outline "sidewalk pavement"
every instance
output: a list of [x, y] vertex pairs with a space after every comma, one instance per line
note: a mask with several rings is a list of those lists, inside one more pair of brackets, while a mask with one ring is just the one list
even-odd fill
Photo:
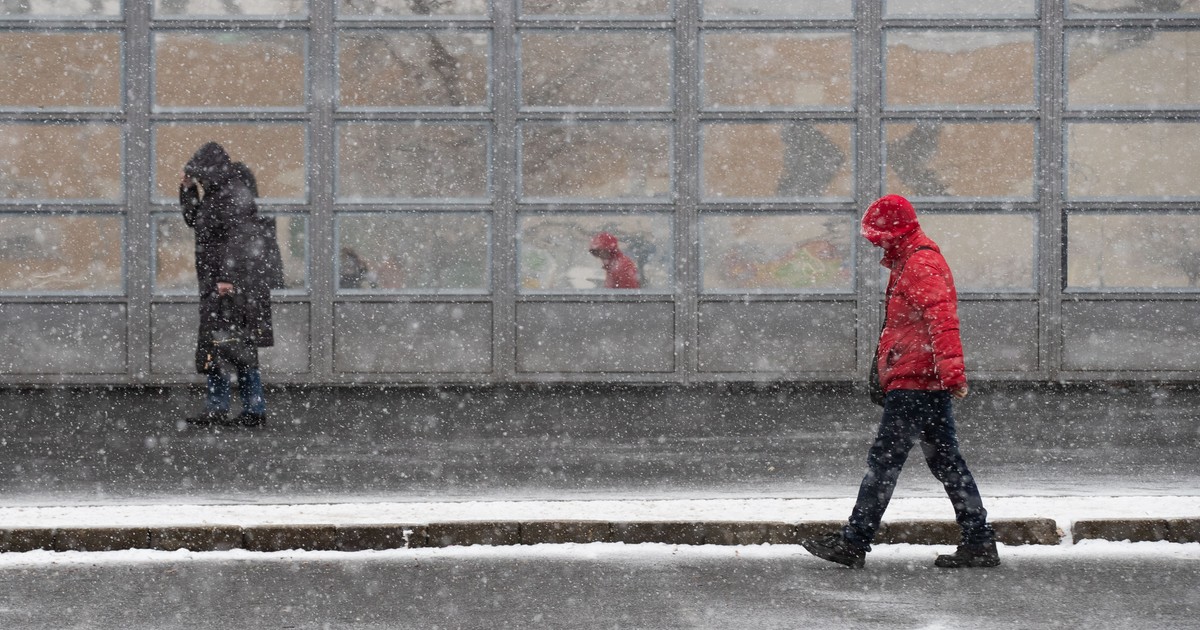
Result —
[[[521, 545], [606, 542], [631, 544], [718, 545], [793, 544], [839, 527], [852, 506], [852, 498], [760, 498], [752, 499], [662, 499], [522, 501], [481, 501], [244, 505], [116, 505], [0, 508], [0, 551], [98, 551], [137, 549], [209, 551], [235, 549], [266, 552], [296, 549], [349, 551], [470, 545]], [[1200, 542], [1200, 496], [998, 497], [987, 502], [1001, 544], [1069, 545], [1082, 540]], [[930, 497], [894, 498], [876, 543], [957, 545], [958, 531], [947, 499]]]

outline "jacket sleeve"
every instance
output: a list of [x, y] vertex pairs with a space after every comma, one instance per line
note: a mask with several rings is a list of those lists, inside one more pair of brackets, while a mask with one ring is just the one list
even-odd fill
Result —
[[939, 253], [922, 254], [918, 252], [908, 263], [904, 276], [906, 284], [903, 294], [908, 302], [920, 315], [931, 340], [934, 365], [938, 379], [946, 389], [953, 390], [967, 383], [960, 333], [959, 319], [957, 313], [956, 294], [948, 267]]
[[186, 187], [180, 184], [179, 191], [179, 200], [184, 220], [187, 226], [194, 228], [197, 210], [200, 204], [200, 200], [198, 190], [194, 187]]
[[256, 233], [256, 216], [257, 208], [252, 195], [247, 187], [240, 183], [228, 186], [226, 197], [220, 200], [215, 206], [221, 224], [225, 226], [225, 234], [217, 276], [217, 282], [226, 282], [243, 288], [251, 278], [250, 262], [251, 250], [250, 242]]

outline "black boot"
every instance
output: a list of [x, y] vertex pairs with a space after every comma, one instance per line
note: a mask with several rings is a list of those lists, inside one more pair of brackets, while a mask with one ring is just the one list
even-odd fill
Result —
[[1000, 565], [1000, 560], [995, 542], [975, 545], [960, 544], [954, 553], [936, 556], [935, 566], [942, 568], [977, 568], [994, 567]]
[[802, 540], [801, 544], [808, 552], [817, 557], [853, 568], [862, 568], [865, 563], [866, 550], [856, 546], [848, 541], [838, 532], [832, 532], [820, 538]]
[[226, 414], [222, 412], [212, 411], [207, 411], [199, 415], [186, 418], [187, 424], [195, 426], [206, 426], [220, 424], [224, 423], [226, 419]]

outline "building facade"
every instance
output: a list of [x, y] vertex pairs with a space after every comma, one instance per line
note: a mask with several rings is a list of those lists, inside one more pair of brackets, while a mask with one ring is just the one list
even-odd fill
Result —
[[[0, 276], [0, 383], [190, 383], [197, 314], [191, 237], [174, 200], [183, 163], [204, 141], [217, 140], [258, 175], [261, 211], [276, 218], [289, 286], [275, 295], [277, 346], [262, 353], [267, 380], [279, 383], [410, 383], [856, 381], [866, 376], [880, 320], [882, 274], [877, 253], [856, 236], [861, 209], [884, 192], [908, 195], [956, 272], [968, 367], [976, 379], [1046, 382], [1196, 379], [1200, 367], [1200, 0], [277, 0], [0, 0]], [[610, 232], [639, 267], [640, 289], [604, 289], [604, 271], [587, 247], [596, 233]]]

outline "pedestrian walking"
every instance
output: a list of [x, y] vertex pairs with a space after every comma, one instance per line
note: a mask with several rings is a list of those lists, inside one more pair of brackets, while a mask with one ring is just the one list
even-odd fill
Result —
[[589, 252], [602, 261], [602, 266], [605, 272], [605, 289], [640, 289], [640, 282], [636, 263], [620, 250], [618, 239], [608, 232], [600, 232], [594, 236], [589, 246]]
[[957, 311], [957, 297], [952, 274], [936, 243], [921, 230], [913, 205], [899, 195], [887, 195], [870, 204], [861, 221], [861, 235], [884, 251], [881, 264], [890, 270], [885, 299], [886, 311], [873, 366], [882, 395], [883, 414], [876, 437], [867, 457], [867, 469], [847, 524], [839, 531], [801, 543], [814, 556], [855, 568], [862, 568], [907, 457], [918, 441], [931, 472], [944, 485], [963, 535], [955, 553], [936, 557], [935, 566], [947, 568], [996, 566], [1000, 564], [993, 531], [974, 480], [960, 452], [952, 413], [953, 399], [963, 399], [969, 392], [964, 366]]

